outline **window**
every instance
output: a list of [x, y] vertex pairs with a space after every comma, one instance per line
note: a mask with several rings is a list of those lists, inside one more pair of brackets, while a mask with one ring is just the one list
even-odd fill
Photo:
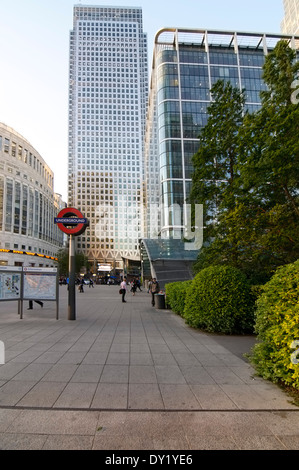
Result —
[[9, 152], [10, 140], [7, 138], [5, 138], [4, 148], [4, 152], [8, 153]]
[[12, 156], [15, 157], [16, 157], [16, 143], [14, 142], [12, 142], [11, 153]]
[[6, 183], [6, 199], [5, 220], [5, 231], [11, 231], [12, 225], [12, 220], [13, 200], [13, 181], [7, 178]]

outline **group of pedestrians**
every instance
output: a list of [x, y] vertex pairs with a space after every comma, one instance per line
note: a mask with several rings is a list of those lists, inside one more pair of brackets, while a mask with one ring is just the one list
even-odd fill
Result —
[[[152, 306], [155, 306], [155, 294], [159, 293], [160, 289], [159, 283], [157, 282], [156, 278], [152, 278], [149, 283], [148, 287], [148, 291], [151, 295], [151, 300]], [[130, 285], [130, 290], [134, 296], [138, 288], [142, 293], [141, 284], [139, 278], [134, 278]], [[122, 296], [122, 302], [126, 302], [125, 298], [128, 288], [127, 279], [125, 276], [120, 285], [120, 292]], [[79, 292], [84, 292], [84, 279], [81, 279], [78, 286]], [[33, 309], [33, 301], [29, 300], [29, 310]], [[33, 300], [37, 303], [43, 308], [43, 302], [37, 300]], [[92, 280], [89, 281], [89, 287], [94, 287], [94, 284]]]
[[[149, 282], [148, 293], [151, 293], [151, 300], [152, 306], [155, 306], [155, 294], [159, 293], [160, 289], [159, 283], [157, 282], [156, 278], [154, 278]], [[125, 298], [128, 288], [127, 279], [125, 276], [124, 278], [120, 285], [120, 293], [122, 296], [122, 302], [124, 303], [126, 302]], [[134, 296], [137, 289], [138, 287], [141, 292], [142, 292], [139, 279], [134, 279], [131, 284], [131, 288], [130, 290]]]

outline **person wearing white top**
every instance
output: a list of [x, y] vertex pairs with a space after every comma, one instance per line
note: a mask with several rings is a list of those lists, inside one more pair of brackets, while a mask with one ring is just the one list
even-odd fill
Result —
[[126, 302], [125, 297], [127, 289], [126, 277], [125, 276], [122, 282], [121, 281], [121, 286], [120, 286], [122, 290], [122, 302]]

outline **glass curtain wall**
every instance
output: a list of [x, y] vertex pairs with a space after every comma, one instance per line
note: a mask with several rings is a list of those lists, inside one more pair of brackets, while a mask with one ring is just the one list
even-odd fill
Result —
[[[266, 88], [262, 78], [262, 70], [266, 53], [275, 46], [280, 37], [267, 38], [263, 35], [254, 35], [239, 33], [211, 33], [200, 31], [196, 32], [192, 31], [188, 41], [188, 32], [184, 31], [181, 36], [177, 29], [171, 35], [170, 30], [164, 30], [156, 36], [155, 56], [152, 79], [152, 89], [156, 96], [151, 98], [150, 102], [156, 99], [156, 123], [158, 130], [158, 159], [160, 187], [158, 196], [161, 219], [160, 237], [183, 238], [183, 228], [187, 223], [187, 212], [184, 206], [190, 193], [192, 178], [192, 156], [197, 152], [199, 143], [198, 138], [200, 129], [206, 125], [208, 116], [207, 109], [211, 101], [210, 89], [219, 79], [230, 82], [240, 90], [245, 89], [246, 107], [250, 112], [260, 109], [260, 92]], [[172, 40], [165, 39], [168, 34]], [[149, 181], [151, 177], [148, 171]]]

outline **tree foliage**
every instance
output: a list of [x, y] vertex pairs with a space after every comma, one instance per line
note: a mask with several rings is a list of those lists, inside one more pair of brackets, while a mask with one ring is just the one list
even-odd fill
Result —
[[[270, 379], [275, 382], [282, 382], [295, 388], [299, 389], [299, 362], [298, 358], [299, 318], [299, 260], [294, 263], [283, 266], [277, 269], [270, 281], [263, 286], [261, 295], [257, 301], [256, 322], [255, 329], [258, 336], [258, 341], [252, 352], [251, 361], [255, 366], [258, 373], [266, 379]], [[295, 348], [298, 352], [293, 352]]]
[[[68, 276], [69, 274], [69, 251], [64, 249], [60, 249], [57, 255], [59, 274], [62, 276]], [[82, 268], [89, 268], [89, 264], [88, 259], [83, 253], [77, 252], [75, 254], [75, 270], [76, 274], [79, 274]]]
[[206, 227], [211, 228], [213, 227], [208, 225], [214, 220], [216, 213], [218, 217], [222, 210], [232, 206], [235, 201], [235, 192], [234, 188], [237, 176], [236, 163], [237, 165], [238, 139], [238, 132], [243, 120], [243, 110], [245, 99], [243, 94], [232, 86], [230, 82], [225, 82], [220, 80], [214, 84], [211, 90], [213, 100], [212, 104], [208, 107], [208, 119], [207, 124], [202, 130], [199, 136], [199, 149], [193, 158], [194, 171], [190, 199], [192, 203], [204, 202], [204, 215]]
[[[267, 281], [278, 266], [295, 261], [299, 256], [299, 141], [298, 137], [299, 115], [299, 105], [292, 100], [293, 86], [299, 70], [299, 63], [295, 61], [295, 53], [284, 41], [280, 41], [272, 52], [266, 58], [263, 70], [263, 77], [268, 89], [261, 93], [261, 109], [253, 114], [241, 113], [244, 103], [243, 95], [238, 90], [234, 91], [222, 82], [216, 84], [212, 90], [217, 101], [209, 109], [210, 117], [200, 136], [200, 148], [193, 161], [195, 168], [191, 196], [192, 202], [202, 202], [206, 208], [206, 219], [205, 245], [201, 250], [194, 268], [196, 272], [212, 264], [228, 264], [243, 270], [253, 283], [263, 283]], [[224, 110], [231, 109], [229, 120]], [[211, 218], [212, 208], [216, 210]], [[226, 131], [228, 139], [223, 137]]]
[[185, 305], [186, 299], [188, 295], [188, 291], [192, 284], [191, 279], [186, 281], [168, 283], [165, 285], [166, 301], [168, 306], [176, 313], [183, 316]]
[[299, 71], [299, 62], [295, 62], [295, 51], [289, 48], [285, 42], [281, 40], [272, 53], [267, 56], [263, 72], [263, 77], [268, 87], [267, 91], [261, 92], [262, 106], [260, 111], [252, 115], [247, 115], [239, 134], [239, 167], [241, 174], [244, 193], [248, 193], [260, 202], [267, 208], [272, 207], [277, 204], [283, 204], [287, 206], [299, 217], [298, 191], [299, 173], [299, 141], [298, 137], [299, 125], [299, 105], [292, 102], [292, 96], [293, 90], [292, 85]]
[[194, 277], [191, 287], [188, 288], [188, 294], [185, 301], [184, 317], [187, 323], [194, 327], [202, 329], [211, 332], [230, 334], [239, 334], [252, 333], [254, 324], [254, 299], [248, 282], [245, 275], [239, 270], [230, 266], [211, 266], [202, 270]]

